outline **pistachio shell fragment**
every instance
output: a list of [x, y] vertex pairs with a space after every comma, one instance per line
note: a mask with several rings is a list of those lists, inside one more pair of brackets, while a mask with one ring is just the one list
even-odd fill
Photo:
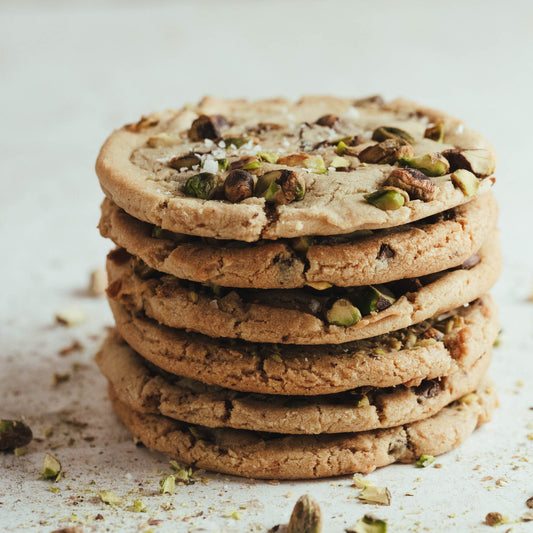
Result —
[[219, 184], [219, 180], [217, 176], [211, 173], [203, 172], [188, 179], [185, 185], [183, 192], [188, 196], [203, 199], [211, 199], [215, 194]]
[[191, 169], [195, 166], [200, 165], [201, 161], [199, 157], [192, 153], [184, 156], [174, 157], [168, 162], [168, 166], [177, 170], [187, 169]]
[[400, 159], [400, 163], [419, 170], [429, 177], [437, 177], [446, 174], [450, 168], [448, 161], [440, 152], [434, 152], [415, 157], [403, 157]]
[[474, 196], [477, 192], [479, 185], [479, 181], [477, 177], [471, 172], [465, 169], [457, 169], [450, 176], [453, 184], [461, 190], [466, 197]]
[[391, 173], [385, 183], [387, 185], [394, 186], [404, 190], [408, 193], [411, 198], [419, 199], [425, 201], [430, 201], [435, 199], [438, 189], [434, 182], [431, 181], [424, 173], [419, 170], [410, 168], [395, 168]]
[[383, 505], [390, 505], [391, 498], [391, 494], [389, 490], [385, 487], [374, 486], [370, 485], [372, 486], [367, 486], [362, 489], [358, 496], [358, 498], [367, 502], [372, 503]]
[[191, 141], [196, 142], [206, 139], [216, 139], [220, 138], [222, 128], [229, 124], [224, 116], [216, 114], [211, 116], [205, 115], [201, 115], [196, 119], [192, 123], [188, 133], [188, 136]]
[[387, 533], [387, 523], [383, 520], [374, 517], [370, 515], [366, 515], [355, 524], [345, 529], [345, 533]]
[[291, 170], [284, 169], [267, 172], [258, 178], [255, 190], [256, 196], [265, 198], [265, 201], [278, 204], [286, 204], [303, 199], [305, 192], [305, 182], [302, 176]]
[[319, 504], [312, 496], [306, 494], [300, 497], [296, 503], [291, 515], [287, 529], [287, 533], [321, 533], [323, 525], [322, 514]]
[[396, 300], [392, 292], [385, 287], [380, 287], [379, 289], [375, 286], [367, 286], [362, 297], [358, 302], [359, 309], [363, 315], [369, 315], [375, 312], [379, 312], [384, 310], [391, 306]]
[[383, 210], [394, 210], [398, 209], [404, 205], [406, 201], [405, 196], [400, 191], [393, 188], [385, 188], [363, 196], [365, 200], [376, 207]]
[[390, 139], [403, 140], [410, 144], [414, 144], [415, 140], [409, 133], [399, 128], [395, 127], [386, 126], [382, 126], [375, 129], [372, 136], [372, 140], [380, 142]]
[[32, 431], [26, 424], [21, 421], [14, 420], [2, 419], [0, 422], [0, 451], [11, 451], [25, 446], [30, 443], [33, 437]]
[[443, 121], [433, 125], [426, 128], [424, 133], [424, 137], [437, 142], [442, 142], [444, 135], [444, 125]]
[[224, 184], [224, 191], [227, 200], [231, 202], [236, 203], [252, 196], [253, 194], [256, 178], [251, 174], [245, 170], [237, 169], [230, 172], [227, 177]]
[[388, 139], [384, 141], [366, 148], [358, 155], [360, 161], [365, 163], [380, 164], [392, 164], [401, 159], [413, 157], [414, 151], [411, 145], [402, 140], [394, 139]]
[[348, 327], [354, 325], [361, 320], [362, 316], [358, 308], [353, 305], [349, 300], [341, 298], [334, 302], [327, 312], [326, 314], [327, 322], [334, 325]]
[[481, 149], [469, 149], [465, 150], [448, 150], [442, 153], [449, 162], [452, 173], [458, 169], [465, 169], [479, 176], [488, 176], [494, 173], [496, 164], [495, 156], [489, 150]]

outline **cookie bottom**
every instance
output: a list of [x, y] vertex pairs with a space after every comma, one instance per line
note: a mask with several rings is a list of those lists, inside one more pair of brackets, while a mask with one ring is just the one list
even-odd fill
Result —
[[436, 456], [447, 452], [458, 446], [479, 426], [489, 421], [497, 404], [497, 396], [491, 381], [484, 380], [478, 390], [449, 405], [430, 418], [398, 427], [363, 432], [328, 435], [286, 435], [231, 429], [210, 429], [203, 426], [185, 424], [161, 415], [140, 413], [118, 399], [113, 387], [109, 385], [109, 395], [115, 412], [133, 434], [149, 448], [159, 451], [185, 464], [222, 473], [260, 479], [308, 479], [371, 472], [379, 467], [398, 462], [408, 463], [414, 461], [424, 454]]

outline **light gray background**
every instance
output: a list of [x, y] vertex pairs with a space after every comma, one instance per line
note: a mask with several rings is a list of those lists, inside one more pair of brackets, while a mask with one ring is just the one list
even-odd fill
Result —
[[[256, 531], [287, 521], [295, 499], [307, 490], [322, 502], [327, 531], [341, 531], [369, 511], [389, 520], [391, 531], [480, 531], [486, 512], [498, 511], [509, 517], [512, 531], [527, 531], [531, 524], [515, 523], [526, 509], [524, 501], [532, 494], [532, 441], [525, 436], [533, 431], [532, 303], [526, 301], [533, 284], [533, 250], [530, 232], [533, 206], [532, 91], [533, 10], [530, 2], [405, 1], [401, 2], [289, 1], [254, 2], [205, 0], [201, 2], [70, 2], [22, 1], [0, 2], [0, 174], [1, 184], [0, 207], [2, 296], [0, 300], [0, 417], [25, 417], [43, 441], [32, 443], [26, 457], [0, 456], [0, 525], [5, 531], [50, 530], [70, 524], [73, 512], [86, 531], [153, 528], [157, 531]], [[369, 478], [392, 491], [392, 506], [381, 508], [359, 504], [349, 478], [277, 485], [209, 475], [210, 483], [179, 488], [173, 497], [157, 495], [159, 472], [169, 470], [163, 457], [136, 447], [109, 410], [104, 383], [91, 360], [111, 320], [104, 299], [91, 299], [84, 294], [90, 270], [101, 265], [109, 245], [96, 232], [101, 195], [93, 168], [98, 149], [111, 130], [150, 111], [180, 106], [204, 95], [256, 98], [277, 95], [295, 98], [306, 92], [357, 96], [378, 93], [387, 97], [404, 96], [459, 116], [494, 142], [499, 154], [496, 194], [500, 202], [505, 271], [494, 292], [500, 303], [505, 342], [495, 352], [492, 374], [498, 383], [502, 405], [494, 420], [459, 449], [440, 459], [443, 469], [396, 466], [377, 471]], [[55, 495], [46, 482], [36, 480], [45, 452], [54, 448], [68, 475]], [[53, 325], [55, 312], [70, 304], [81, 305], [89, 319], [74, 330]], [[96, 491], [112, 489], [126, 502], [120, 509], [111, 509], [98, 502]], [[57, 353], [76, 338], [86, 349], [62, 358]], [[135, 499], [143, 499], [148, 513], [136, 514], [124, 509]], [[70, 381], [54, 388], [51, 383], [54, 372], [71, 372]], [[223, 518], [224, 513], [243, 506], [241, 521]], [[157, 526], [146, 525], [150, 518], [165, 520]], [[47, 427], [55, 428], [51, 437], [43, 438]], [[160, 508], [172, 502], [174, 510]], [[72, 421], [89, 424], [82, 429]], [[105, 520], [93, 521], [99, 512]]]

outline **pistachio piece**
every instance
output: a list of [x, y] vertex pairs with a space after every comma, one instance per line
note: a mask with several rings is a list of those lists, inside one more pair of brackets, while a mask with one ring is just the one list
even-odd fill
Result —
[[372, 485], [371, 481], [366, 478], [358, 476], [356, 473], [353, 477], [353, 483], [355, 487], [359, 489], [363, 489], [364, 487]]
[[355, 524], [345, 529], [345, 533], [387, 533], [387, 523], [383, 520], [376, 518], [371, 515], [366, 515]]
[[327, 322], [334, 325], [347, 327], [352, 326], [361, 320], [362, 316], [358, 308], [353, 305], [349, 300], [342, 298], [335, 301], [327, 311], [326, 316]]
[[259, 168], [262, 166], [262, 162], [258, 158], [254, 156], [246, 156], [231, 163], [229, 168], [232, 170], [239, 169], [250, 170]]
[[305, 195], [305, 181], [301, 175], [293, 171], [282, 169], [268, 172], [259, 177], [256, 186], [255, 192], [256, 196], [265, 198], [266, 202], [279, 204], [287, 204], [293, 201], [300, 201]]
[[411, 198], [419, 199], [425, 201], [429, 201], [434, 200], [438, 191], [437, 187], [422, 171], [412, 168], [395, 168], [386, 180], [385, 185], [395, 186], [406, 191]]
[[263, 161], [274, 164], [278, 161], [278, 155], [272, 152], [260, 151], [257, 154], [258, 158]]
[[188, 179], [183, 190], [186, 196], [194, 197], [202, 199], [211, 199], [215, 194], [219, 184], [219, 180], [217, 176], [211, 173], [203, 172]]
[[364, 501], [369, 503], [373, 503], [383, 505], [390, 505], [391, 497], [391, 493], [386, 487], [382, 487], [370, 485], [363, 488], [359, 494], [358, 498]]
[[224, 145], [226, 148], [233, 147], [237, 149], [248, 143], [251, 139], [244, 137], [237, 138], [233, 137], [235, 138], [227, 138], [223, 140]]
[[187, 169], [191, 169], [195, 166], [200, 165], [201, 161], [199, 157], [192, 153], [178, 157], [174, 157], [168, 162], [168, 166], [177, 170]]
[[31, 429], [26, 424], [21, 421], [14, 420], [2, 419], [0, 422], [0, 451], [11, 451], [25, 446], [30, 443], [33, 437]]
[[228, 160], [224, 158], [225, 159], [217, 159], [218, 166], [218, 170], [222, 172], [226, 171], [227, 170], [229, 166], [229, 162]]
[[339, 118], [337, 115], [331, 114], [328, 114], [321, 116], [316, 122], [317, 125], [326, 126], [326, 127], [333, 128], [336, 123], [338, 122]]
[[416, 463], [417, 467], [422, 468], [424, 468], [432, 464], [436, 460], [434, 456], [430, 455], [422, 454]]
[[307, 282], [307, 284], [306, 285], [316, 290], [322, 291], [331, 288], [333, 285], [331, 283], [322, 281], [323, 282]]
[[322, 513], [318, 502], [311, 496], [306, 494], [300, 497], [296, 503], [291, 515], [287, 529], [287, 533], [322, 533]]
[[358, 155], [360, 161], [365, 163], [380, 164], [392, 164], [400, 159], [413, 157], [414, 151], [411, 145], [402, 140], [394, 139], [388, 139], [384, 141], [366, 148]]
[[61, 464], [56, 458], [51, 455], [47, 453], [44, 459], [42, 471], [42, 479], [58, 481], [61, 476]]
[[327, 170], [323, 158], [318, 155], [307, 158], [304, 162], [304, 166], [308, 169], [317, 174], [324, 174]]
[[348, 170], [350, 166], [350, 162], [349, 160], [345, 158], [340, 156], [337, 156], [329, 163], [328, 168], [331, 167], [335, 168], [336, 171]]
[[364, 197], [367, 202], [382, 210], [395, 210], [401, 208], [406, 202], [406, 197], [399, 189], [388, 187], [365, 195]]
[[98, 496], [102, 502], [111, 505], [118, 505], [121, 503], [121, 499], [112, 491], [108, 490], [103, 490], [98, 492]]
[[385, 287], [380, 286], [379, 289], [375, 286], [368, 286], [365, 290], [362, 297], [358, 302], [359, 308], [363, 315], [369, 315], [375, 312], [379, 312], [384, 310], [391, 306], [396, 300], [396, 299], [391, 291]]
[[467, 149], [465, 150], [453, 149], [451, 150], [444, 151], [442, 155], [449, 161], [451, 172], [456, 171], [458, 169], [465, 169], [479, 176], [488, 176], [494, 173], [496, 163], [494, 155], [489, 150], [483, 149]]
[[413, 157], [404, 157], [400, 158], [399, 162], [412, 168], [418, 169], [427, 176], [434, 177], [440, 176], [446, 174], [450, 168], [448, 161], [440, 152], [435, 152]]
[[465, 169], [457, 169], [450, 175], [452, 183], [462, 191], [464, 195], [468, 197], [476, 195], [479, 185], [479, 181], [475, 174]]
[[429, 126], [425, 130], [424, 137], [437, 142], [441, 142], [443, 140], [444, 132], [444, 122], [439, 122], [439, 123]]
[[160, 482], [160, 490], [161, 494], [166, 494], [164, 493], [173, 494], [175, 491], [175, 480], [174, 475], [166, 475]]
[[226, 199], [231, 202], [236, 203], [252, 196], [256, 178], [251, 174], [245, 170], [232, 170], [228, 175], [225, 181], [224, 188]]
[[303, 153], [299, 153], [297, 154], [293, 154], [286, 156], [278, 158], [277, 162], [279, 165], [292, 166], [290, 167], [297, 166], [304, 166], [305, 161], [311, 157], [310, 155]]
[[291, 241], [292, 248], [297, 252], [305, 253], [314, 243], [314, 239], [310, 236], [302, 236], [297, 238], [296, 238]]
[[444, 333], [432, 327], [431, 327], [425, 331], [421, 336], [425, 339], [433, 339], [437, 341], [437, 342], [441, 341], [444, 337]]
[[210, 115], [212, 116], [205, 115], [201, 115], [196, 119], [192, 123], [188, 133], [189, 139], [194, 142], [201, 141], [205, 139], [218, 139], [221, 135], [221, 129], [229, 124], [223, 115]]
[[490, 526], [492, 527], [505, 523], [505, 520], [502, 514], [498, 512], [490, 512], [486, 515], [485, 520], [485, 524]]
[[179, 135], [174, 135], [163, 132], [151, 137], [147, 141], [147, 145], [154, 148], [167, 147], [172, 146], [179, 143], [181, 139]]
[[415, 140], [409, 133], [399, 128], [395, 127], [386, 126], [382, 126], [375, 129], [372, 135], [372, 140], [380, 142], [390, 139], [405, 141], [410, 144], [414, 144]]

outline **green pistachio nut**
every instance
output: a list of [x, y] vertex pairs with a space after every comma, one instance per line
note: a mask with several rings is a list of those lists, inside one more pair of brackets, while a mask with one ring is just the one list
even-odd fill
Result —
[[363, 316], [382, 311], [391, 306], [396, 300], [392, 292], [384, 286], [368, 286], [363, 292], [362, 296], [358, 301], [358, 306]]
[[384, 141], [388, 139], [393, 139], [408, 142], [406, 143], [413, 144], [415, 140], [408, 132], [396, 127], [382, 126], [375, 129], [372, 136], [372, 140], [380, 142]]
[[228, 160], [224, 158], [225, 159], [217, 159], [218, 167], [219, 171], [223, 172], [227, 170], [229, 166], [229, 162]]
[[370, 485], [372, 486], [367, 486], [362, 489], [358, 496], [358, 498], [366, 502], [378, 504], [383, 505], [390, 505], [391, 498], [391, 494], [389, 490], [385, 487], [376, 486]]
[[236, 203], [252, 196], [253, 194], [256, 178], [251, 174], [245, 170], [241, 169], [232, 170], [228, 175], [224, 183], [224, 190], [226, 199], [231, 202]]
[[265, 202], [280, 204], [287, 204], [293, 201], [297, 201], [302, 200], [305, 195], [305, 181], [301, 175], [294, 171], [283, 169], [268, 172], [260, 176], [257, 181], [255, 192], [256, 196], [265, 198]]
[[56, 458], [51, 455], [47, 453], [44, 460], [41, 474], [43, 479], [52, 480], [58, 480], [61, 472], [61, 464]]
[[168, 166], [177, 170], [187, 169], [191, 169], [195, 166], [200, 165], [201, 161], [199, 157], [194, 154], [183, 155], [185, 156], [174, 157], [168, 162]]
[[424, 133], [424, 137], [437, 142], [442, 142], [444, 135], [444, 125], [443, 121], [433, 125], [426, 128]]
[[338, 142], [336, 150], [336, 154], [339, 156], [341, 156], [347, 153], [349, 149], [349, 148], [345, 141], [343, 140], [342, 140]]
[[14, 451], [15, 449], [23, 447], [30, 443], [33, 437], [31, 429], [23, 422], [15, 420], [2, 419], [0, 422], [0, 451]]
[[316, 156], [312, 156], [308, 158], [304, 162], [304, 167], [310, 170], [314, 173], [319, 174], [324, 174], [327, 170], [323, 158], [318, 155]]
[[445, 174], [449, 171], [450, 167], [448, 160], [439, 152], [435, 152], [413, 157], [404, 157], [399, 160], [400, 163], [423, 172], [426, 176], [433, 177], [441, 176]]
[[191, 141], [196, 142], [206, 139], [216, 139], [220, 138], [221, 130], [228, 125], [228, 123], [225, 117], [221, 115], [201, 115], [196, 119], [194, 120], [188, 132], [188, 136]]
[[422, 468], [424, 468], [432, 464], [436, 460], [434, 456], [430, 455], [422, 454], [416, 463], [417, 467]]
[[291, 515], [287, 529], [287, 533], [321, 533], [323, 526], [322, 512], [318, 503], [312, 496], [306, 494], [300, 497], [296, 503]]
[[396, 210], [402, 207], [406, 202], [406, 197], [400, 190], [392, 187], [387, 187], [366, 195], [364, 197], [367, 202], [382, 210]]
[[358, 308], [353, 305], [349, 300], [342, 298], [337, 300], [336, 300], [328, 310], [326, 314], [327, 322], [334, 325], [347, 327], [355, 325], [361, 320], [362, 316]]
[[206, 172], [203, 172], [188, 179], [183, 190], [186, 196], [199, 198], [202, 199], [211, 199], [216, 193], [219, 183], [219, 178], [214, 174]]
[[366, 148], [358, 154], [359, 160], [364, 163], [377, 164], [392, 164], [403, 158], [409, 158], [414, 155], [414, 151], [411, 145], [400, 139], [388, 139], [384, 141]]
[[237, 149], [248, 143], [251, 139], [244, 137], [237, 138], [233, 137], [234, 138], [227, 138], [223, 140], [225, 147], [228, 148], [233, 146]]
[[370, 515], [366, 515], [352, 526], [345, 529], [346, 533], [387, 533], [387, 523], [383, 520], [374, 517]]
[[465, 169], [479, 176], [488, 176], [494, 173], [496, 165], [495, 157], [491, 151], [484, 149], [467, 149], [465, 150], [446, 150], [443, 154], [449, 162], [451, 171], [453, 172], [458, 169]]
[[263, 161], [273, 164], [275, 164], [278, 160], [278, 155], [272, 152], [263, 151], [259, 151], [257, 154], [258, 158]]
[[450, 176], [453, 184], [461, 190], [466, 197], [474, 196], [477, 192], [479, 185], [479, 181], [475, 174], [465, 169], [457, 169]]
[[331, 162], [330, 161], [329, 167], [332, 167], [338, 170], [341, 169], [348, 169], [350, 166], [350, 162], [349, 160], [345, 158], [340, 156], [335, 156]]

